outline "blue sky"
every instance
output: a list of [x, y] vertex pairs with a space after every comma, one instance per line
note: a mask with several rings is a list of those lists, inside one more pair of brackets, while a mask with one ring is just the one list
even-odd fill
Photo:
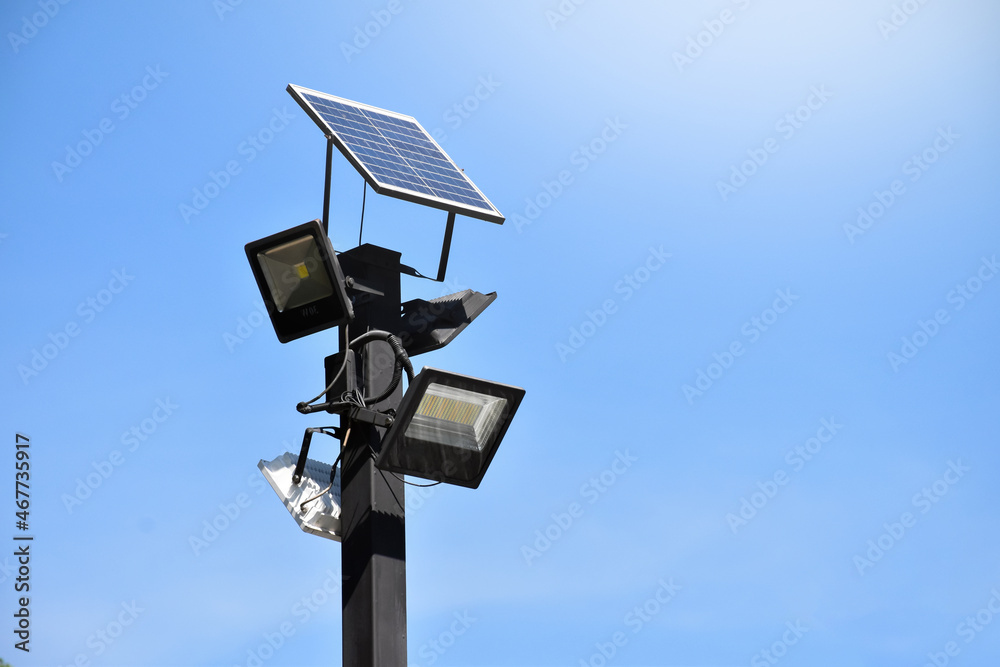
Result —
[[[410, 665], [823, 666], [992, 665], [1000, 658], [997, 484], [999, 278], [997, 212], [1000, 7], [985, 0], [809, 3], [786, 0], [421, 2], [75, 2], [15, 0], [0, 10], [4, 132], [0, 221], [2, 433], [13, 461], [17, 432], [31, 438], [31, 653], [17, 651], [8, 628], [0, 655], [15, 665], [323, 665], [340, 664], [339, 544], [301, 533], [256, 470], [257, 461], [296, 448], [304, 428], [330, 422], [293, 409], [323, 387], [322, 359], [337, 348], [332, 331], [282, 345], [259, 315], [261, 301], [244, 255], [243, 244], [321, 216], [325, 149], [323, 135], [284, 91], [289, 82], [416, 117], [508, 219], [503, 226], [459, 217], [445, 285], [403, 277], [403, 298], [431, 298], [467, 288], [500, 294], [495, 303], [449, 346], [414, 362], [525, 387], [527, 395], [481, 487], [408, 490], [407, 591]], [[362, 241], [398, 249], [406, 263], [433, 273], [444, 227], [443, 212], [370, 195]], [[330, 234], [338, 251], [357, 245], [363, 181], [336, 155]], [[0, 559], [5, 618], [13, 626], [15, 562]], [[14, 536], [14, 469], [7, 465], [8, 533]], [[315, 446], [315, 458], [334, 459], [333, 441]]]

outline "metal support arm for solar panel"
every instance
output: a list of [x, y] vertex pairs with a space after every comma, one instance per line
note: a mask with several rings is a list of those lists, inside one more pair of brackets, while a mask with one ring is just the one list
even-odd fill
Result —
[[[332, 136], [327, 135], [327, 144], [323, 212], [323, 229], [329, 236], [329, 212], [332, 182], [332, 164], [334, 144]], [[444, 282], [448, 262], [456, 215], [454, 211], [449, 211], [448, 215], [436, 282]]]
[[323, 224], [324, 232], [329, 236], [329, 211], [331, 191], [332, 175], [332, 164], [334, 144], [333, 137], [329, 135], [326, 135], [327, 140], [326, 163], [323, 214]]
[[454, 227], [455, 216], [455, 212], [449, 212], [442, 247], [437, 276], [436, 278], [430, 278], [424, 275], [412, 267], [401, 264], [400, 267], [402, 273], [415, 277], [422, 278], [439, 282], [443, 282], [445, 277], [447, 267]]
[[440, 282], [444, 281], [450, 251], [450, 247], [453, 233], [455, 218], [455, 213], [449, 210], [438, 271], [436, 282]]

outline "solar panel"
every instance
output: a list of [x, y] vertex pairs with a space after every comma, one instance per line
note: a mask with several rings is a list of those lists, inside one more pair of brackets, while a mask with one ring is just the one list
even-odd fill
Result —
[[290, 84], [287, 90], [354, 166], [376, 192], [491, 222], [502, 223], [505, 218], [450, 158], [414, 118]]

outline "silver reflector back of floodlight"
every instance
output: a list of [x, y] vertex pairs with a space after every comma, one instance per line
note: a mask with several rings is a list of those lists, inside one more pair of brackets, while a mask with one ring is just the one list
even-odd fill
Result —
[[270, 461], [260, 460], [258, 467], [296, 522], [303, 531], [337, 541], [342, 541], [341, 524], [341, 475], [339, 467], [336, 471], [332, 488], [307, 504], [303, 510], [300, 504], [319, 494], [330, 485], [331, 465], [307, 458], [301, 483], [297, 485], [291, 481], [298, 459], [298, 455], [287, 452]]

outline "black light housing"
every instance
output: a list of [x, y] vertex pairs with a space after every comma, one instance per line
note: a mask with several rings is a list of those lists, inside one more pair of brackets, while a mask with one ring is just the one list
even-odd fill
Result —
[[413, 380], [403, 397], [393, 424], [385, 435], [376, 464], [379, 469], [471, 488], [478, 487], [525, 393], [522, 388], [479, 379], [433, 368], [425, 367]]
[[245, 245], [245, 251], [278, 339], [283, 343], [349, 322], [353, 319], [353, 310], [345, 288], [344, 277], [330, 240], [323, 230], [321, 221], [314, 220]]

